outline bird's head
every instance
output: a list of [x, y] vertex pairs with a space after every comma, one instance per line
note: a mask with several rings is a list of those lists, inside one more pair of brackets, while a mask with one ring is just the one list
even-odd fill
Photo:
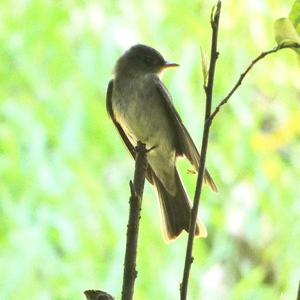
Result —
[[152, 73], [156, 74], [161, 72], [164, 68], [179, 66], [178, 64], [174, 63], [167, 62], [159, 52], [153, 48], [143, 45], [139, 44], [132, 47], [128, 50], [121, 56], [117, 62], [115, 70], [116, 75], [126, 74], [127, 75], [141, 75], [145, 74]]

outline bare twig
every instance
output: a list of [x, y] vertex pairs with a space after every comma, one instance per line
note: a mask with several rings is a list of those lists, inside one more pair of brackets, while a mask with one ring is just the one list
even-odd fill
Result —
[[297, 295], [297, 299], [295, 300], [300, 300], [300, 280], [299, 282]]
[[221, 1], [219, 0], [214, 8], [213, 7], [211, 18], [212, 35], [211, 48], [210, 61], [207, 86], [205, 86], [206, 98], [206, 103], [205, 120], [203, 132], [201, 151], [201, 155], [198, 173], [196, 188], [195, 192], [193, 205], [191, 213], [189, 232], [185, 261], [183, 277], [182, 282], [180, 286], [180, 300], [186, 300], [187, 296], [188, 283], [191, 266], [193, 259], [192, 255], [194, 236], [199, 205], [204, 175], [206, 155], [209, 135], [210, 123], [206, 121], [210, 117], [211, 111], [212, 96], [213, 90], [214, 78], [216, 62], [219, 54], [217, 50], [218, 33], [219, 25], [219, 21], [221, 9]]
[[290, 48], [300, 48], [300, 44], [294, 43], [296, 44], [286, 44], [280, 45], [268, 51], [263, 52], [255, 58], [241, 75], [234, 86], [227, 95], [218, 105], [210, 116], [207, 120], [208, 123], [211, 123], [214, 118], [220, 110], [222, 106], [226, 104], [231, 97], [242, 83], [244, 79], [246, 76], [256, 63], [264, 58], [269, 55], [279, 51], [280, 50]]
[[[130, 182], [130, 188], [131, 194], [129, 202], [130, 206], [129, 219], [127, 227], [127, 237], [124, 264], [123, 282], [122, 291], [122, 300], [131, 300], [133, 296], [135, 280], [137, 276], [136, 266], [137, 246], [138, 235], [139, 227], [140, 215], [145, 178], [147, 167], [147, 154], [151, 149], [147, 150], [144, 143], [138, 142], [136, 148], [134, 180]], [[113, 297], [105, 292], [97, 290], [88, 290], [84, 292], [87, 300], [113, 300]]]
[[127, 237], [125, 257], [124, 264], [123, 283], [122, 290], [122, 300], [131, 300], [133, 296], [134, 290], [134, 285], [137, 274], [136, 267], [137, 245], [139, 227], [140, 215], [145, 178], [147, 167], [147, 151], [144, 144], [139, 141], [136, 148], [135, 167], [134, 179], [133, 183], [130, 181], [131, 196], [129, 201], [130, 205], [129, 219], [127, 227]]

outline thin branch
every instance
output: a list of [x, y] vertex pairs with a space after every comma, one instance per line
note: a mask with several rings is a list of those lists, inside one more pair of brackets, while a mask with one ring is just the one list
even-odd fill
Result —
[[286, 44], [280, 45], [268, 51], [263, 52], [255, 58], [241, 75], [234, 86], [224, 99], [220, 102], [211, 115], [207, 120], [210, 124], [220, 110], [222, 106], [226, 104], [231, 97], [242, 83], [244, 79], [246, 76], [256, 63], [264, 58], [269, 55], [277, 52], [280, 50], [290, 48], [300, 48], [300, 44], [294, 43], [296, 44]]
[[135, 280], [137, 276], [136, 266], [137, 246], [139, 227], [140, 215], [144, 186], [147, 167], [147, 151], [144, 144], [139, 141], [136, 148], [135, 167], [134, 179], [133, 183], [130, 181], [131, 196], [129, 201], [130, 205], [129, 219], [127, 227], [127, 234], [126, 249], [124, 263], [123, 283], [122, 290], [122, 300], [131, 300], [133, 297]]
[[300, 300], [300, 280], [299, 282], [298, 288], [297, 299], [295, 300]]
[[206, 97], [206, 106], [205, 117], [202, 141], [201, 151], [201, 155], [199, 167], [196, 187], [190, 221], [188, 241], [187, 245], [183, 277], [182, 282], [180, 286], [180, 300], [186, 300], [187, 296], [187, 292], [191, 265], [193, 261], [192, 253], [193, 247], [194, 236], [199, 205], [205, 169], [205, 164], [208, 141], [209, 134], [210, 124], [207, 120], [210, 116], [211, 112], [211, 108], [213, 89], [215, 69], [217, 59], [219, 54], [217, 50], [218, 33], [221, 8], [221, 1], [219, 0], [214, 8], [213, 7], [211, 18], [212, 36], [211, 47], [210, 62], [208, 78], [208, 82], [205, 87]]
[[[141, 207], [147, 166], [147, 153], [151, 150], [146, 150], [145, 144], [138, 142], [135, 150], [136, 154], [135, 159], [135, 170], [133, 184], [130, 180], [130, 188], [131, 194], [129, 202], [130, 206], [129, 217], [127, 228], [127, 237], [124, 264], [123, 282], [122, 291], [122, 300], [131, 300], [133, 297], [135, 280], [137, 276], [136, 266], [137, 246], [140, 216]], [[105, 292], [97, 290], [88, 290], [84, 292], [87, 300], [113, 300], [113, 297]]]

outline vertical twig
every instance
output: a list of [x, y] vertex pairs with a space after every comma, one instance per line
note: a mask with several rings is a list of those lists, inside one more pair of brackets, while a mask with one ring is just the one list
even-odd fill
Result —
[[299, 282], [297, 295], [297, 299], [295, 300], [300, 300], [300, 279]]
[[189, 232], [185, 261], [183, 277], [182, 282], [180, 286], [180, 300], [186, 300], [187, 296], [188, 283], [191, 266], [193, 260], [192, 253], [195, 229], [197, 216], [201, 193], [204, 175], [206, 155], [208, 142], [209, 132], [211, 122], [207, 122], [209, 119], [211, 112], [212, 95], [213, 91], [214, 78], [216, 62], [218, 57], [217, 45], [219, 22], [220, 15], [221, 9], [221, 1], [219, 0], [216, 6], [213, 8], [211, 18], [212, 36], [211, 47], [210, 62], [208, 78], [208, 82], [205, 87], [206, 97], [206, 107], [204, 125], [202, 141], [201, 151], [201, 155], [198, 173], [196, 188], [194, 197], [194, 201], [191, 213]]
[[[138, 142], [135, 151], [135, 170], [133, 184], [130, 180], [130, 186], [131, 194], [129, 202], [130, 206], [129, 217], [127, 228], [127, 237], [124, 264], [123, 282], [122, 291], [122, 300], [131, 300], [133, 297], [135, 280], [137, 276], [136, 266], [137, 246], [140, 216], [141, 207], [147, 166], [147, 151], [144, 143]], [[113, 297], [105, 292], [98, 290], [88, 290], [84, 292], [87, 300], [113, 300]]]
[[122, 300], [131, 300], [133, 296], [134, 290], [134, 285], [137, 274], [136, 267], [137, 245], [139, 227], [140, 215], [145, 178], [147, 167], [147, 151], [144, 144], [139, 141], [136, 148], [134, 182], [130, 181], [131, 196], [129, 201], [130, 205], [129, 219], [127, 227], [127, 236], [125, 257], [124, 264], [123, 282], [122, 291]]

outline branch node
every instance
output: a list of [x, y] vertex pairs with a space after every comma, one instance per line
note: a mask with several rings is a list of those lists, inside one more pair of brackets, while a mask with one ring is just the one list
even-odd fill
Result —
[[147, 152], [146, 147], [146, 145], [140, 141], [138, 141], [136, 146], [135, 149], [136, 154], [140, 153], [142, 154]]

